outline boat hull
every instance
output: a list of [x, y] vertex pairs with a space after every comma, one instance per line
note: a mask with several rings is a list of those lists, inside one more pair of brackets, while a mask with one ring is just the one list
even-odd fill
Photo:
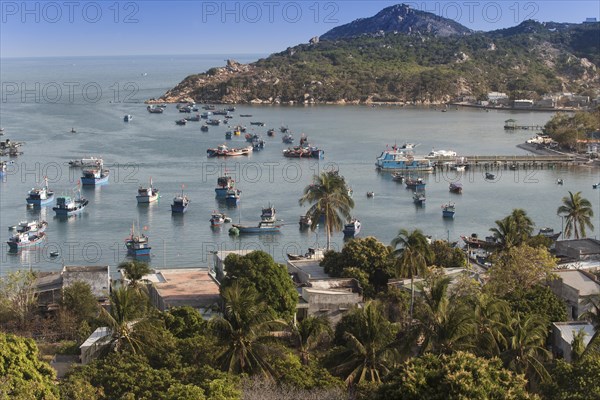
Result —
[[253, 227], [237, 225], [232, 225], [232, 227], [234, 227], [238, 229], [239, 230], [239, 234], [261, 234], [266, 233], [270, 234], [275, 233], [279, 233], [280, 231], [280, 226], [266, 227], [257, 227], [259, 226]]
[[158, 195], [150, 196], [143, 196], [137, 195], [136, 198], [138, 204], [148, 204], [157, 201], [159, 197]]
[[71, 208], [53, 207], [54, 212], [55, 211], [56, 216], [68, 216], [75, 215], [80, 213], [85, 209], [88, 204], [88, 200], [84, 200], [83, 204], [80, 203], [77, 207], [73, 209]]
[[221, 198], [225, 198], [227, 194], [228, 188], [221, 188], [217, 187], [219, 188], [215, 188], [215, 193], [216, 197]]
[[127, 255], [135, 258], [138, 257], [149, 257], [150, 255], [151, 247], [146, 247], [148, 248], [137, 249], [127, 248]]
[[104, 184], [108, 183], [109, 179], [109, 175], [108, 174], [98, 178], [91, 178], [81, 177], [81, 184], [84, 186], [95, 186]]
[[35, 246], [41, 243], [45, 238], [45, 234], [42, 234], [38, 236], [36, 235], [35, 239], [29, 241], [24, 243], [20, 242], [7, 241], [8, 247], [9, 245], [9, 250], [13, 251], [21, 249]]
[[456, 211], [449, 211], [443, 210], [442, 213], [443, 218], [454, 218], [455, 212]]
[[48, 204], [54, 201], [54, 195], [50, 196], [45, 199], [35, 199], [27, 198], [26, 200], [28, 205], [29, 204], [35, 206], [39, 206], [43, 205]]

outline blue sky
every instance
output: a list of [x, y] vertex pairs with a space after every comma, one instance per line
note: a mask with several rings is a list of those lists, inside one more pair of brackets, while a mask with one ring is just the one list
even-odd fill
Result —
[[[280, 51], [324, 33], [330, 29], [358, 18], [372, 16], [385, 7], [401, 2], [395, 1], [199, 1], [100, 1], [12, 1], [0, 0], [1, 11], [0, 40], [0, 57], [67, 56], [170, 54], [266, 54]], [[589, 17], [600, 18], [600, 6], [598, 0], [570, 1], [480, 1], [476, 0], [456, 1], [441, 1], [419, 0], [403, 2], [415, 8], [451, 18], [472, 29], [486, 31], [513, 26], [529, 18], [541, 21], [570, 22], [579, 23]]]

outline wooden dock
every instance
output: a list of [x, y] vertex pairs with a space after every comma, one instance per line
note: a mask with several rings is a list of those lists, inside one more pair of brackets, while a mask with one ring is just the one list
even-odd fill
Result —
[[514, 170], [521, 169], [549, 169], [579, 165], [589, 165], [588, 160], [572, 155], [566, 154], [564, 155], [477, 155], [458, 157], [439, 157], [431, 160], [435, 163], [435, 170], [448, 170], [453, 168], [457, 165], [463, 165], [467, 168], [500, 169], [510, 169]]
[[533, 130], [542, 131], [544, 127], [540, 125], [518, 125], [516, 120], [512, 119], [510, 119], [505, 121], [504, 125], [504, 129], [507, 130]]

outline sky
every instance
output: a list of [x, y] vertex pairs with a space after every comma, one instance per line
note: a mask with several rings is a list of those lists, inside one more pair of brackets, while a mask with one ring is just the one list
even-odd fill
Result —
[[[247, 1], [151, 0], [133, 1], [98, 0], [94, 1], [61, 0], [53, 1], [12, 1], [0, 0], [0, 57], [94, 56], [113, 55], [236, 54], [268, 54], [284, 50], [288, 47], [307, 42], [312, 37], [321, 35], [334, 27], [350, 22], [358, 18], [370, 17], [386, 7], [403, 2], [397, 1], [362, 1], [354, 0], [332, 1], [273, 1], [269, 0]], [[471, 29], [486, 31], [514, 26], [527, 19], [546, 21], [579, 23], [590, 17], [600, 19], [600, 0], [553, 1], [522, 1], [510, 0], [483, 1], [477, 0], [445, 1], [417, 0], [404, 2], [414, 8], [453, 19]]]

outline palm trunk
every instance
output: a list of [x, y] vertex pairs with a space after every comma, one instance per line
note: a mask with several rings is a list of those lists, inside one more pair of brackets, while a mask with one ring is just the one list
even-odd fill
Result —
[[411, 274], [411, 297], [410, 312], [410, 316], [411, 322], [412, 324], [413, 316], [414, 302], [415, 296], [414, 279], [414, 275]]
[[330, 228], [329, 224], [327, 224], [326, 229], [327, 238], [326, 239], [326, 250], [329, 251], [330, 249], [331, 235]]

